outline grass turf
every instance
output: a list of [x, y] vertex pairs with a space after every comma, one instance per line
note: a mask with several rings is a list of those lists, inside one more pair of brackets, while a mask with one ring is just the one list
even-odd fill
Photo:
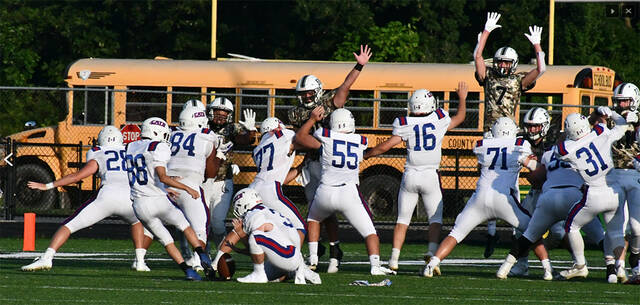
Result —
[[[146, 258], [152, 272], [142, 273], [129, 270], [134, 254], [129, 240], [70, 239], [61, 249], [61, 253], [101, 253], [90, 257], [56, 257], [52, 271], [22, 272], [20, 266], [30, 263], [31, 259], [6, 258], [6, 254], [19, 253], [21, 248], [21, 239], [0, 239], [0, 253], [4, 254], [0, 260], [0, 304], [75, 304], [80, 303], [109, 304], [254, 304], [293, 303], [399, 304], [428, 303], [476, 304], [499, 303], [526, 304], [640, 304], [640, 286], [606, 284], [604, 269], [591, 268], [589, 276], [586, 280], [545, 282], [541, 280], [542, 270], [532, 254], [530, 277], [499, 280], [494, 277], [499, 264], [495, 261], [483, 261], [449, 265], [444, 261], [441, 267], [444, 276], [429, 279], [417, 276], [421, 266], [417, 264], [422, 258], [426, 245], [408, 244], [403, 249], [399, 274], [394, 276], [370, 276], [367, 255], [363, 244], [356, 243], [342, 244], [345, 263], [338, 274], [325, 274], [326, 263], [318, 266], [324, 284], [300, 286], [292, 283], [244, 284], [233, 282], [184, 282], [182, 271], [171, 261], [158, 243], [153, 244]], [[449, 259], [482, 259], [483, 246], [462, 244], [455, 249]], [[380, 281], [389, 277], [393, 283], [388, 287], [370, 287], [348, 286], [354, 280]], [[248, 274], [252, 268], [249, 258], [234, 254], [237, 264], [236, 277]], [[559, 269], [568, 267], [570, 257], [565, 250], [557, 249], [550, 252], [553, 261], [563, 261], [554, 265]], [[590, 267], [603, 267], [600, 251], [588, 250], [586, 254]], [[508, 250], [501, 243], [491, 259], [502, 259]], [[49, 240], [37, 239], [37, 250], [43, 252]], [[383, 243], [381, 250], [383, 261], [388, 258], [390, 246]], [[329, 260], [325, 255], [320, 261]]]

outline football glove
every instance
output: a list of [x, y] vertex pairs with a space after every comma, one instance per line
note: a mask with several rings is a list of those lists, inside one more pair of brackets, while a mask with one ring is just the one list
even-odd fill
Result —
[[529, 26], [529, 28], [530, 34], [524, 34], [527, 38], [533, 45], [540, 44], [542, 31], [543, 28], [535, 25], [531, 26]]
[[256, 126], [255, 128], [256, 119], [256, 115], [254, 111], [250, 109], [246, 109], [243, 111], [244, 121], [239, 121], [239, 122], [243, 127], [249, 131], [257, 131]]
[[501, 27], [502, 26], [497, 24], [498, 21], [501, 16], [502, 15], [496, 12], [489, 12], [487, 15], [487, 21], [486, 21], [484, 30], [490, 32], [496, 29]]

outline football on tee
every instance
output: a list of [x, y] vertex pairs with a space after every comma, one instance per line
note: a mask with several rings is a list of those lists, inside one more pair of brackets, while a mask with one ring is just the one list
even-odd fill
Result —
[[227, 281], [231, 280], [236, 268], [235, 267], [235, 262], [233, 258], [229, 254], [225, 253], [219, 260], [217, 266], [217, 270], [218, 276], [217, 280], [223, 281]]

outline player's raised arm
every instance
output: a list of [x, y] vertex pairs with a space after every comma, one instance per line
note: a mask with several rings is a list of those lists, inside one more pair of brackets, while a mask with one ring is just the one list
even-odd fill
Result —
[[543, 28], [534, 25], [529, 27], [530, 34], [524, 34], [527, 38], [533, 45], [536, 53], [537, 63], [537, 67], [529, 72], [527, 74], [522, 80], [522, 88], [527, 88], [534, 82], [543, 75], [546, 70], [545, 58], [545, 54], [542, 50], [540, 44], [542, 32]]
[[67, 175], [55, 181], [46, 184], [32, 181], [29, 181], [27, 184], [29, 188], [33, 189], [44, 190], [43, 191], [77, 182], [83, 179], [92, 175], [98, 171], [99, 166], [96, 160], [91, 160], [87, 162], [83, 168], [77, 172]]
[[372, 148], [367, 150], [363, 156], [363, 159], [366, 160], [372, 157], [374, 157], [384, 153], [391, 149], [393, 147], [402, 142], [402, 137], [396, 135], [392, 135], [390, 138]]
[[458, 83], [458, 87], [456, 91], [459, 98], [458, 108], [455, 116], [451, 117], [451, 121], [447, 129], [448, 130], [455, 128], [461, 124], [464, 120], [466, 116], [466, 100], [468, 92], [468, 87], [466, 82], [462, 81]]
[[317, 106], [312, 112], [309, 119], [305, 122], [297, 132], [295, 138], [295, 142], [305, 148], [314, 149], [319, 149], [322, 145], [318, 140], [313, 137], [310, 133], [311, 128], [318, 122], [322, 120], [324, 114], [324, 110], [322, 106]]
[[483, 32], [478, 35], [478, 42], [473, 54], [476, 70], [477, 77], [479, 81], [484, 81], [486, 74], [486, 66], [484, 62], [484, 58], [482, 56], [483, 50], [485, 46], [489, 36], [490, 32], [502, 26], [497, 24], [498, 20], [502, 15], [496, 12], [489, 12], [487, 15], [487, 20]]
[[349, 91], [351, 87], [358, 77], [362, 69], [368, 62], [372, 54], [371, 50], [368, 45], [360, 45], [360, 54], [353, 53], [357, 62], [357, 63], [354, 67], [349, 73], [342, 84], [338, 88], [335, 96], [333, 101], [336, 108], [342, 108], [346, 102]]

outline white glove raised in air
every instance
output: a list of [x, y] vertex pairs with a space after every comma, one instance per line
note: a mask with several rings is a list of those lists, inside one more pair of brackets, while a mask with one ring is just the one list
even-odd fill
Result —
[[256, 119], [255, 121], [256, 116], [255, 112], [250, 109], [246, 109], [243, 111], [244, 121], [239, 121], [239, 122], [243, 127], [249, 131], [257, 131], [256, 126], [255, 128]]
[[543, 28], [535, 25], [531, 26], [529, 26], [529, 28], [530, 34], [524, 34], [533, 45], [540, 44], [541, 39], [542, 31]]
[[496, 12], [489, 12], [487, 15], [487, 21], [486, 21], [484, 30], [490, 32], [496, 29], [501, 27], [502, 26], [497, 24], [498, 21], [501, 16], [502, 15]]
[[239, 174], [240, 173], [240, 169], [238, 165], [236, 164], [231, 164], [232, 173], [234, 176]]
[[605, 106], [599, 106], [597, 109], [598, 114], [605, 116], [605, 115], [611, 117], [613, 113], [611, 109], [609, 107]]

